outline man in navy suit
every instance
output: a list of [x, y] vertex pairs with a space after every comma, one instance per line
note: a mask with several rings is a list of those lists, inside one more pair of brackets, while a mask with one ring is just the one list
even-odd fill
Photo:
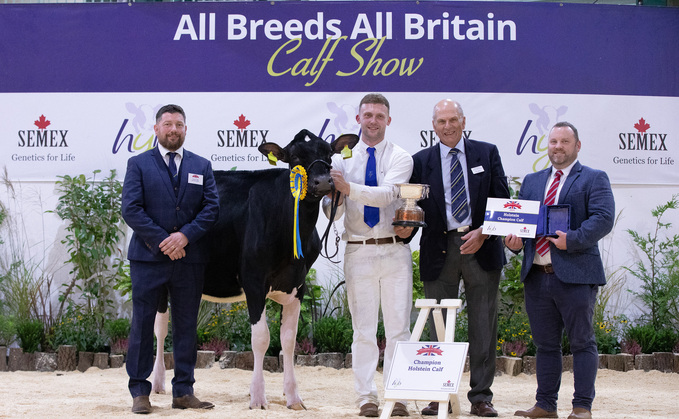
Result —
[[597, 243], [612, 230], [614, 222], [614, 199], [609, 180], [605, 172], [581, 165], [576, 159], [581, 146], [577, 129], [569, 122], [558, 122], [549, 132], [548, 155], [553, 167], [525, 176], [518, 198], [544, 202], [554, 193], [556, 198], [554, 204], [566, 204], [570, 206], [570, 225], [566, 231], [556, 230], [557, 237], [546, 237], [544, 244], [538, 239], [522, 239], [510, 234], [504, 239], [507, 247], [518, 253], [523, 245], [524, 253], [521, 276], [524, 283], [525, 302], [534, 342], [537, 348], [536, 371], [538, 385], [535, 405], [529, 409], [515, 412], [515, 416], [535, 418], [557, 418], [557, 402], [562, 370], [562, 336], [565, 328], [573, 355], [574, 388], [573, 407], [569, 419], [591, 419], [591, 408], [595, 393], [595, 380], [598, 367], [598, 353], [593, 327], [593, 315], [598, 287], [606, 283], [605, 274]]
[[125, 221], [134, 231], [129, 247], [128, 255], [132, 284], [133, 313], [127, 358], [128, 386], [133, 399], [132, 412], [137, 413], [150, 413], [152, 409], [149, 398], [152, 386], [148, 379], [153, 367], [153, 333], [155, 316], [161, 294], [169, 290], [171, 305], [174, 358], [173, 398], [172, 408], [191, 408], [208, 409], [214, 407], [213, 403], [199, 401], [193, 394], [194, 370], [197, 356], [196, 341], [197, 316], [203, 287], [204, 271], [208, 253], [202, 238], [217, 220], [219, 210], [217, 190], [210, 162], [183, 148], [187, 128], [183, 109], [176, 105], [165, 105], [158, 111], [154, 128], [159, 146], [129, 159], [122, 193], [122, 212]]
[[[509, 198], [509, 188], [497, 147], [493, 144], [462, 138], [466, 120], [460, 103], [447, 99], [441, 101], [434, 106], [433, 127], [441, 143], [413, 155], [414, 168], [410, 183], [430, 184], [430, 196], [418, 203], [424, 211], [427, 227], [423, 228], [420, 243], [420, 274], [426, 298], [439, 300], [458, 297], [460, 279], [464, 281], [469, 323], [470, 387], [468, 398], [472, 405], [471, 415], [493, 417], [498, 415], [491, 402], [493, 394], [490, 388], [494, 380], [497, 337], [497, 305], [500, 276], [505, 260], [502, 242], [497, 236], [487, 236], [482, 233], [487, 198]], [[421, 412], [425, 415], [438, 415], [438, 402], [432, 402]], [[430, 339], [437, 340], [432, 317], [429, 319]], [[459, 163], [458, 176], [451, 175]]]

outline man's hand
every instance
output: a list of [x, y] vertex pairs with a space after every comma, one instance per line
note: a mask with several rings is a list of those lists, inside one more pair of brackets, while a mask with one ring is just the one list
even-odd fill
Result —
[[402, 226], [394, 226], [394, 231], [398, 237], [405, 239], [408, 238], [412, 233], [414, 227]]
[[186, 254], [184, 248], [188, 244], [188, 240], [184, 234], [180, 232], [174, 232], [161, 242], [159, 246], [160, 250], [166, 255], [170, 257], [171, 260], [175, 260], [183, 258]]
[[334, 183], [336, 190], [342, 193], [347, 196], [350, 194], [350, 184], [345, 180], [341, 171], [334, 169], [330, 169], [330, 175]]
[[506, 247], [515, 252], [518, 252], [523, 246], [523, 240], [519, 237], [513, 234], [510, 234], [505, 237], [504, 241]]
[[460, 254], [473, 254], [477, 252], [480, 248], [488, 236], [482, 233], [482, 228], [476, 228], [478, 229], [472, 230], [463, 236], [462, 235], [462, 239], [466, 241], [460, 246]]
[[557, 230], [556, 233], [558, 237], [556, 238], [550, 237], [546, 237], [546, 239], [555, 245], [558, 249], [563, 250], [567, 250], [567, 233], [562, 232], [564, 231]]

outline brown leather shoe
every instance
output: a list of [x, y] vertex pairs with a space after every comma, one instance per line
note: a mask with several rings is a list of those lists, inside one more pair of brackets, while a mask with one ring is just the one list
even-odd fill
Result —
[[584, 408], [573, 408], [573, 409], [572, 413], [568, 416], [568, 419], [590, 419], [592, 418], [591, 411], [588, 410]]
[[[422, 415], [429, 416], [438, 416], [439, 402], [430, 402], [430, 404], [423, 409], [422, 410]], [[452, 413], [452, 406], [449, 402], [448, 407], [448, 413]]]
[[394, 417], [405, 417], [410, 416], [406, 406], [402, 403], [398, 402], [396, 402], [392, 411], [391, 416]]
[[214, 408], [214, 404], [209, 402], [201, 401], [196, 397], [192, 394], [188, 394], [181, 397], [174, 397], [172, 400], [172, 408], [177, 409], [188, 409], [186, 408], [195, 409], [210, 409]]
[[376, 404], [372, 403], [364, 403], [360, 408], [359, 416], [368, 417], [377, 417], [379, 416], [378, 411], [378, 407]]
[[481, 401], [479, 402], [473, 403], [471, 409], [470, 413], [477, 416], [484, 417], [498, 417], [498, 412], [494, 408], [492, 403], [487, 401]]
[[131, 411], [137, 414], [148, 414], [152, 412], [152, 407], [150, 403], [149, 396], [147, 395], [142, 395], [133, 398], [133, 403]]
[[535, 405], [531, 408], [527, 410], [523, 411], [520, 410], [515, 412], [514, 416], [519, 416], [531, 418], [558, 418], [558, 414], [557, 411], [547, 411]]

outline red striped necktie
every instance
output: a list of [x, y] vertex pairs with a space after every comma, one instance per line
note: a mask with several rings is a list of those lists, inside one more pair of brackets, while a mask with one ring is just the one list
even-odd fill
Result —
[[[561, 177], [563, 173], [561, 170], [557, 170], [554, 179], [551, 184], [544, 202], [544, 206], [545, 205], [549, 206], [554, 204]], [[540, 256], [545, 256], [549, 250], [549, 246], [550, 242], [544, 237], [539, 237], [536, 246], [536, 250]]]

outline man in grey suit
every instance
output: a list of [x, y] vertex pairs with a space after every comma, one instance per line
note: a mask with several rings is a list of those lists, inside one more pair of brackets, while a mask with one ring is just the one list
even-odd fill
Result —
[[518, 254], [523, 246], [524, 254], [521, 277], [524, 284], [525, 302], [534, 342], [537, 348], [536, 372], [538, 385], [535, 405], [529, 409], [517, 411], [514, 415], [532, 418], [557, 418], [557, 399], [561, 381], [562, 363], [561, 341], [564, 328], [568, 336], [573, 357], [574, 386], [573, 407], [569, 419], [591, 419], [591, 408], [595, 393], [595, 380], [598, 367], [598, 353], [593, 327], [593, 314], [598, 287], [606, 283], [604, 268], [597, 245], [598, 241], [611, 231], [614, 223], [614, 199], [609, 180], [605, 172], [584, 166], [576, 160], [581, 146], [577, 129], [569, 122], [559, 122], [549, 132], [548, 155], [553, 167], [525, 176], [518, 198], [550, 203], [554, 199], [553, 204], [566, 204], [570, 206], [570, 225], [566, 231], [556, 230], [557, 237], [522, 239], [510, 234], [505, 239], [506, 246]]
[[155, 316], [161, 294], [169, 291], [172, 308], [172, 324], [174, 361], [173, 396], [172, 407], [182, 409], [190, 408], [207, 409], [214, 407], [212, 403], [199, 401], [193, 394], [194, 370], [197, 356], [196, 347], [197, 316], [203, 287], [204, 273], [208, 252], [202, 238], [217, 220], [219, 209], [217, 190], [210, 162], [183, 148], [186, 133], [185, 114], [182, 108], [176, 105], [165, 105], [158, 111], [154, 128], [158, 141], [157, 147], [129, 159], [123, 187], [122, 211], [125, 221], [134, 231], [129, 247], [128, 255], [132, 284], [133, 313], [126, 366], [129, 377], [128, 387], [133, 398], [132, 412], [145, 414], [152, 411], [149, 396], [152, 386], [148, 379], [153, 367], [153, 333]]

